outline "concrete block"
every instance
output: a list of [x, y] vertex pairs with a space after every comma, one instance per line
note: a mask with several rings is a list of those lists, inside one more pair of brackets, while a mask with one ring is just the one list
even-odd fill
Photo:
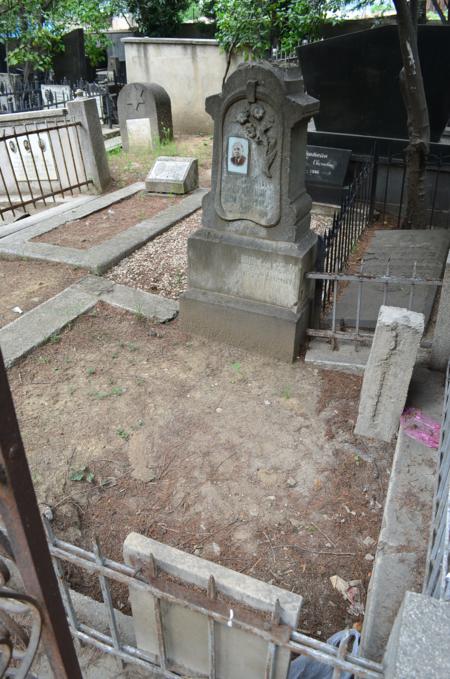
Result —
[[79, 130], [79, 134], [81, 149], [88, 179], [92, 180], [96, 189], [100, 193], [104, 192], [108, 187], [111, 181], [111, 177], [108, 163], [100, 120], [98, 114], [97, 104], [95, 98], [83, 98], [68, 102], [68, 111], [73, 118], [81, 123]]
[[404, 407], [412, 374], [424, 328], [424, 318], [423, 314], [395, 307], [382, 306], [379, 313], [373, 341], [364, 375], [355, 433], [389, 442], [397, 431], [399, 426], [399, 419]]
[[[362, 654], [372, 660], [381, 661], [393, 625], [404, 596], [408, 590], [420, 591], [422, 587], [432, 514], [434, 486], [437, 467], [436, 451], [409, 437], [400, 429], [394, 456], [375, 560], [368, 592], [362, 636]], [[433, 419], [440, 419], [443, 395], [443, 379], [440, 373], [422, 367], [415, 369], [410, 389], [409, 405], [418, 408]]]
[[[162, 572], [186, 584], [184, 591], [192, 594], [192, 586], [206, 593], [209, 579], [213, 574], [219, 596], [227, 597], [227, 606], [236, 606], [235, 620], [240, 618], [239, 604], [254, 609], [253, 615], [260, 613], [272, 614], [277, 598], [281, 608], [281, 623], [293, 628], [297, 627], [302, 601], [302, 597], [233, 571], [219, 565], [162, 544], [133, 532], [126, 539], [124, 545], [124, 557], [127, 564], [142, 568], [149, 564], [151, 554]], [[189, 674], [209, 675], [208, 620], [205, 615], [171, 602], [164, 601], [161, 605], [161, 612], [167, 655], [171, 662]], [[249, 679], [263, 676], [267, 658], [268, 643], [258, 636], [237, 627], [214, 622], [216, 665], [216, 675], [222, 679], [233, 679], [244, 676]], [[154, 658], [158, 655], [158, 648], [155, 619], [155, 599], [151, 594], [145, 593], [138, 587], [129, 589], [138, 647], [146, 651]], [[286, 650], [277, 649], [273, 679], [286, 679], [291, 655]]]
[[170, 157], [160, 156], [156, 160], [145, 181], [147, 191], [165, 193], [184, 194], [198, 188], [198, 162], [196, 158], [186, 157]]
[[441, 290], [437, 316], [432, 345], [431, 358], [431, 364], [434, 369], [441, 370], [445, 370], [450, 357], [450, 251], [447, 258], [443, 284]]
[[392, 632], [384, 659], [385, 679], [447, 679], [450, 675], [450, 602], [444, 602], [419, 594], [407, 592], [398, 615]]

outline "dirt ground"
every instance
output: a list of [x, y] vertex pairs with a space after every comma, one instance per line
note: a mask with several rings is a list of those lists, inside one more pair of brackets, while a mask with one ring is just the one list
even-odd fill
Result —
[[[70, 328], [11, 368], [9, 375], [32, 474], [40, 502], [53, 507], [55, 531], [65, 539], [91, 548], [93, 535], [99, 536], [105, 555], [121, 560], [123, 539], [133, 530], [303, 595], [304, 601], [301, 629], [322, 639], [345, 626], [361, 622], [361, 615], [351, 615], [341, 595], [332, 588], [329, 578], [334, 575], [368, 584], [375, 541], [378, 536], [393, 447], [352, 436], [359, 398], [360, 378], [319, 371], [302, 363], [286, 364], [183, 333], [178, 321], [158, 326], [100, 303], [95, 310], [79, 318]], [[85, 592], [98, 595], [98, 586], [72, 572], [72, 583]], [[126, 592], [114, 590], [115, 605], [127, 612]]]
[[17, 306], [24, 312], [28, 311], [55, 295], [86, 274], [85, 271], [62, 264], [23, 260], [11, 260], [0, 258], [0, 327], [5, 325], [17, 319], [21, 314], [12, 310]]
[[129, 198], [125, 199], [106, 208], [98, 211], [84, 218], [69, 222], [59, 227], [32, 239], [35, 242], [43, 242], [61, 246], [83, 249], [88, 249], [141, 222], [154, 216], [175, 203], [180, 201], [182, 197], [171, 195], [166, 196], [149, 194], [145, 192], [141, 192]]

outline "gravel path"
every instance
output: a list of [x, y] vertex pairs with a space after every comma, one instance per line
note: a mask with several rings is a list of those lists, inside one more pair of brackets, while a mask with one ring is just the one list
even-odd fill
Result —
[[[174, 299], [178, 299], [180, 295], [187, 287], [187, 240], [190, 234], [201, 227], [202, 211], [199, 210], [178, 223], [169, 230], [123, 260], [105, 276], [117, 283], [140, 289]], [[330, 216], [319, 214], [311, 214], [311, 229], [321, 236], [330, 224]]]

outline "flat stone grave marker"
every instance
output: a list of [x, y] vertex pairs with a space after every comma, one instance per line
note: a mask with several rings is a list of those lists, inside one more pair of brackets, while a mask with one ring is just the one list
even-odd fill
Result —
[[162, 156], [157, 158], [145, 181], [146, 189], [151, 192], [184, 194], [190, 192], [198, 187], [198, 162], [196, 158], [190, 157], [168, 157]]
[[132, 148], [150, 150], [155, 144], [173, 137], [171, 102], [168, 94], [162, 87], [154, 83], [129, 83], [123, 87], [118, 96], [118, 116], [123, 148], [126, 152]]

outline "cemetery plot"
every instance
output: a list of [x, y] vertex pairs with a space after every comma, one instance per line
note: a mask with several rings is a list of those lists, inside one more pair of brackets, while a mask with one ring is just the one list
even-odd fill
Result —
[[[333, 631], [361, 622], [361, 607], [352, 610], [329, 582], [335, 574], [346, 580], [361, 580], [361, 596], [364, 600], [379, 528], [393, 447], [353, 436], [361, 383], [358, 377], [321, 373], [299, 362], [292, 365], [185, 334], [176, 321], [166, 325], [153, 325], [137, 316], [101, 304], [8, 371], [39, 502], [52, 507], [55, 531], [69, 541], [89, 547], [97, 534], [107, 555], [121, 558], [123, 540], [130, 531], [136, 531], [304, 595], [303, 631], [325, 638]], [[89, 581], [76, 582], [71, 583], [91, 595], [99, 593]], [[114, 604], [127, 613], [127, 599], [118, 591], [114, 593]]]
[[79, 249], [88, 249], [139, 223], [154, 216], [181, 199], [174, 196], [163, 196], [155, 195], [151, 196], [145, 193], [139, 193], [79, 220], [69, 222], [53, 230], [32, 239], [32, 242], [42, 242], [60, 246], [73, 247]]
[[0, 259], [0, 328], [15, 320], [24, 312], [28, 311], [49, 299], [83, 276], [85, 272], [79, 269], [75, 269], [63, 264], [29, 261], [10, 260]]
[[[202, 211], [200, 210], [174, 226], [168, 231], [150, 242], [114, 267], [106, 276], [115, 282], [172, 298], [177, 299], [187, 286], [187, 238], [202, 225]], [[332, 207], [321, 205], [313, 206], [311, 217], [311, 228], [316, 233], [322, 235], [332, 221]]]

